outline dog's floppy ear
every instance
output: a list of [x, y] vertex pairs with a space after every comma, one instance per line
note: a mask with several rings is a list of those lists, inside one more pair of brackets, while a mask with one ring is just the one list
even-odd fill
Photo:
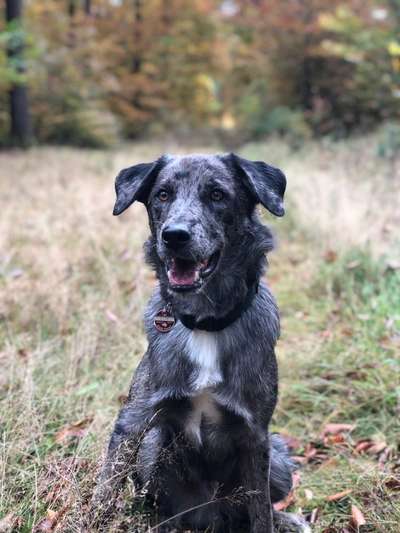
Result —
[[113, 211], [113, 215], [119, 215], [124, 211], [135, 201], [146, 203], [151, 188], [159, 172], [165, 165], [168, 160], [168, 156], [163, 156], [154, 162], [150, 163], [142, 163], [127, 168], [120, 171], [115, 180], [116, 202]]
[[286, 187], [286, 178], [282, 171], [261, 161], [251, 161], [240, 157], [235, 154], [231, 153], [230, 157], [236, 167], [240, 169], [247, 186], [257, 203], [260, 203], [273, 214], [280, 217], [284, 215], [285, 211], [283, 205], [283, 199]]

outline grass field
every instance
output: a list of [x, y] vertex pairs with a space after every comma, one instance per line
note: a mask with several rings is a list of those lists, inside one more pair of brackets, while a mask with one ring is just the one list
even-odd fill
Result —
[[[133, 370], [145, 348], [141, 316], [155, 279], [143, 262], [141, 247], [148, 231], [144, 206], [136, 205], [118, 219], [111, 216], [114, 198], [113, 179], [119, 169], [135, 162], [151, 160], [163, 150], [174, 152], [193, 151], [193, 147], [162, 146], [155, 144], [128, 146], [109, 152], [83, 151], [60, 148], [38, 148], [26, 153], [11, 152], [0, 154], [0, 409], [1, 424], [0, 473], [0, 531], [80, 531], [80, 521], [113, 420], [126, 393]], [[299, 484], [286, 505], [309, 516], [315, 532], [364, 531], [398, 533], [400, 520], [400, 235], [400, 176], [394, 161], [387, 162], [375, 156], [375, 137], [367, 137], [344, 144], [310, 144], [295, 154], [279, 143], [247, 145], [240, 152], [249, 157], [275, 163], [286, 171], [288, 178], [288, 217], [277, 221], [267, 218], [277, 235], [278, 249], [271, 255], [268, 279], [281, 307], [283, 334], [278, 346], [280, 369], [280, 402], [274, 418], [274, 429], [283, 432], [302, 465]], [[122, 503], [112, 531], [126, 531], [138, 517]], [[215, 151], [218, 147], [196, 147], [204, 151]]]

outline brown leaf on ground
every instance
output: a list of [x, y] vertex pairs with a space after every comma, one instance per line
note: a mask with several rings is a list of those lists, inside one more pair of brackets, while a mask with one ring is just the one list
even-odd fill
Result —
[[324, 426], [321, 436], [322, 439], [328, 435], [336, 435], [343, 432], [349, 432], [353, 431], [356, 426], [354, 424], [340, 423], [329, 423]]
[[357, 442], [355, 447], [354, 450], [356, 453], [360, 453], [360, 454], [364, 452], [371, 446], [372, 446], [373, 442], [371, 439], [365, 439]]
[[117, 399], [119, 404], [122, 406], [123, 405], [128, 401], [128, 396], [125, 394], [120, 394]]
[[24, 348], [19, 348], [17, 352], [18, 356], [23, 360], [27, 360], [30, 354], [29, 351]]
[[307, 457], [303, 456], [291, 456], [291, 458], [294, 462], [300, 464], [298, 465], [303, 465], [307, 464], [308, 460]]
[[328, 249], [325, 253], [324, 255], [324, 259], [326, 263], [332, 263], [336, 261], [338, 256], [336, 251], [332, 250], [333, 249]]
[[400, 491], [400, 477], [392, 476], [385, 480], [384, 484], [387, 489], [391, 491]]
[[17, 530], [21, 528], [23, 524], [22, 518], [17, 515], [13, 512], [10, 512], [1, 519], [0, 520], [0, 533], [9, 533], [15, 530]]
[[329, 502], [334, 502], [342, 499], [352, 493], [352, 489], [348, 489], [343, 491], [342, 491], [326, 497], [326, 500]]
[[280, 435], [289, 449], [292, 450], [296, 450], [301, 448], [302, 446], [300, 439], [285, 433], [280, 433]]
[[325, 446], [328, 447], [334, 445], [339, 445], [344, 443], [346, 439], [345, 438], [343, 434], [344, 433], [336, 433], [338, 434], [330, 435], [326, 436], [323, 441]]
[[360, 509], [354, 505], [352, 505], [351, 508], [351, 525], [357, 529], [361, 526], [366, 524], [366, 521], [364, 516]]
[[60, 444], [64, 442], [64, 441], [73, 437], [78, 438], [82, 438], [86, 434], [87, 428], [93, 420], [93, 417], [87, 417], [77, 422], [69, 425], [62, 428], [56, 433], [55, 438], [56, 443]]
[[384, 451], [386, 449], [387, 445], [385, 441], [379, 441], [381, 442], [376, 442], [372, 444], [369, 448], [366, 449], [366, 453], [370, 455], [377, 455]]
[[300, 472], [296, 471], [292, 473], [292, 489], [284, 500], [281, 501], [274, 504], [273, 506], [276, 511], [283, 511], [286, 509], [295, 502], [295, 498], [294, 491], [298, 486], [300, 483]]
[[291, 505], [295, 502], [295, 497], [293, 491], [291, 491], [284, 500], [281, 501], [273, 504], [273, 507], [275, 511], [283, 511], [285, 510]]
[[317, 448], [315, 448], [312, 444], [308, 443], [306, 447], [304, 452], [304, 456], [309, 460], [316, 456], [318, 452]]
[[385, 453], [385, 457], [382, 457], [383, 462], [387, 459], [390, 453], [390, 449], [385, 441], [375, 441], [371, 439], [365, 439], [357, 442], [354, 448], [354, 452], [360, 454], [364, 453], [370, 455], [380, 455], [380, 457]]
[[34, 533], [51, 533], [55, 531], [60, 520], [65, 513], [69, 506], [64, 506], [60, 511], [56, 511], [49, 509], [47, 510], [46, 517], [41, 520], [33, 529]]
[[119, 322], [119, 318], [110, 310], [107, 309], [105, 312], [105, 314], [107, 318], [110, 322], [117, 323]]

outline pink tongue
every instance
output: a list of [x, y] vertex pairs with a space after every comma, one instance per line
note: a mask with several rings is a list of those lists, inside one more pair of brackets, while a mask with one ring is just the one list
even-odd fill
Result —
[[174, 263], [169, 271], [169, 280], [172, 284], [177, 285], [191, 285], [195, 283], [196, 279], [196, 268], [194, 264], [193, 267], [184, 268], [186, 269], [179, 268], [179, 266]]

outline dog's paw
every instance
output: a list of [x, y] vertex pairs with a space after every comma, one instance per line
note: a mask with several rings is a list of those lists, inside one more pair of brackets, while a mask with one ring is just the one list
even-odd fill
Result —
[[311, 533], [311, 528], [309, 524], [300, 516], [293, 513], [289, 513], [274, 511], [273, 515], [274, 527], [277, 533]]

